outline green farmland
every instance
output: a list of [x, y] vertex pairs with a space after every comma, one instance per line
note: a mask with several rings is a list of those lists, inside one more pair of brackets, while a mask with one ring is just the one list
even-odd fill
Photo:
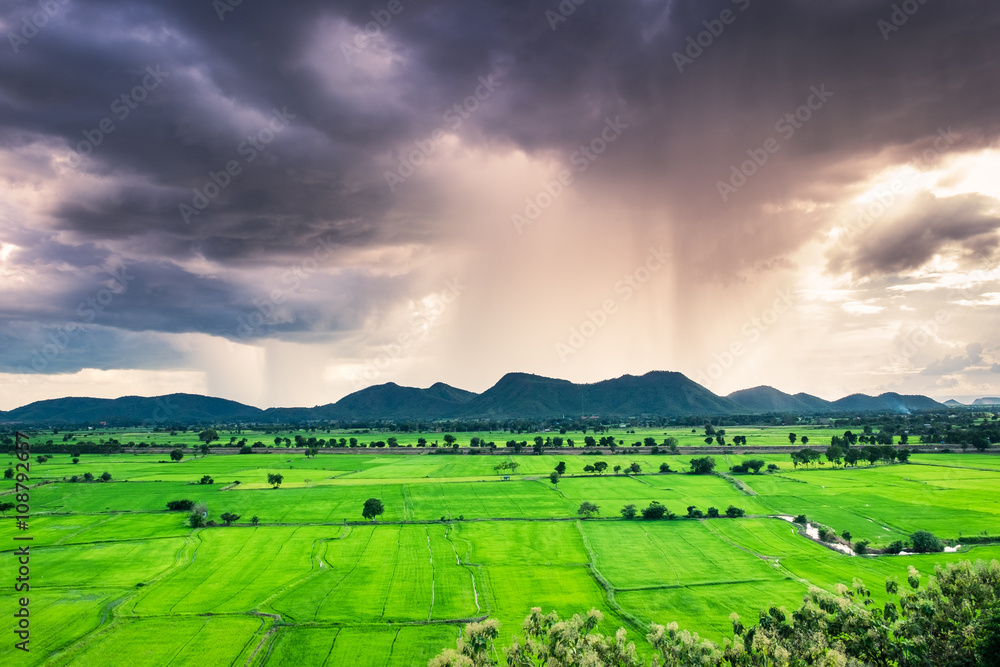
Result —
[[[644, 652], [646, 624], [672, 622], [717, 641], [731, 633], [730, 612], [754, 623], [758, 610], [775, 605], [795, 609], [811, 585], [831, 590], [860, 577], [880, 597], [886, 576], [904, 579], [911, 564], [928, 577], [937, 562], [1000, 558], [1000, 544], [964, 545], [963, 538], [1000, 535], [1000, 458], [979, 454], [917, 454], [910, 463], [843, 469], [829, 465], [794, 469], [787, 455], [755, 455], [781, 468], [772, 474], [721, 475], [657, 474], [661, 462], [684, 471], [690, 457], [634, 454], [625, 449], [607, 456], [324, 454], [310, 458], [298, 453], [186, 456], [179, 462], [163, 461], [164, 454], [83, 455], [75, 465], [66, 453], [39, 464], [32, 457], [29, 529], [19, 531], [9, 510], [2, 524], [6, 586], [14, 579], [14, 536], [31, 536], [31, 653], [16, 651], [10, 638], [0, 646], [0, 665], [373, 665], [420, 665], [455, 641], [464, 623], [489, 616], [501, 620], [501, 644], [508, 644], [533, 606], [565, 616], [595, 608], [603, 612], [606, 633], [623, 626]], [[796, 525], [776, 517], [800, 515], [876, 548], [926, 529], [960, 547], [955, 552], [913, 555], [849, 556], [803, 536]], [[208, 520], [221, 524], [223, 512], [241, 515], [232, 526], [188, 527], [188, 512], [167, 512], [166, 503], [183, 498], [205, 505]], [[677, 516], [675, 520], [622, 520], [620, 508], [633, 503], [640, 510], [656, 500]], [[746, 511], [743, 518], [683, 519], [688, 507], [725, 509], [732, 505]], [[385, 512], [373, 522], [362, 519], [362, 507], [368, 497], [381, 499]], [[9, 619], [18, 607], [16, 594], [0, 599], [0, 614]], [[108, 472], [111, 482], [68, 482], [68, 477]], [[585, 475], [582, 467], [601, 459], [610, 463], [605, 475]], [[744, 459], [738, 453], [716, 457], [720, 473]], [[599, 515], [585, 520], [576, 513], [583, 501], [599, 505]], [[613, 466], [639, 464], [641, 475], [613, 474]], [[504, 460], [519, 463], [517, 470], [499, 475], [493, 468]], [[13, 480], [4, 480], [0, 501], [13, 500]], [[566, 474], [552, 484], [548, 474], [563, 461]], [[278, 489], [268, 483], [268, 474], [284, 477]]]

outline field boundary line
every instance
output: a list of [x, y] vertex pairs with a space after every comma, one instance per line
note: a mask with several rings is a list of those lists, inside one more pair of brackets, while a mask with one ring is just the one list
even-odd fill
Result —
[[592, 548], [584, 530], [581, 521], [577, 519], [576, 526], [589, 559], [585, 567], [605, 594], [608, 605], [626, 621], [632, 624], [634, 629], [640, 632], [645, 632], [649, 627], [649, 623], [624, 609], [617, 600], [615, 594], [617, 590], [597, 567], [597, 554]]
[[[776, 583], [774, 579], [748, 579], [742, 580], [703, 582], [698, 582], [679, 584], [672, 584], [617, 588], [616, 592], [637, 592], [659, 590], [673, 590], [685, 588], [720, 586], [724, 586], [736, 584], [751, 584], [755, 583], [768, 584]], [[795, 580], [794, 577], [788, 576], [778, 580]]]

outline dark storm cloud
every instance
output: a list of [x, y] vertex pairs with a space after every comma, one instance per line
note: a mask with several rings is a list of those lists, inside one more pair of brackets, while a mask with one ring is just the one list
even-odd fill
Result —
[[[469, 145], [567, 156], [618, 115], [631, 127], [584, 180], [627, 201], [669, 208], [688, 248], [683, 259], [709, 272], [732, 274], [781, 264], [781, 258], [816, 231], [789, 216], [765, 216], [759, 209], [767, 202], [792, 196], [826, 199], [860, 174], [822, 171], [836, 161], [886, 152], [902, 154], [947, 126], [963, 137], [962, 147], [985, 145], [998, 136], [1000, 5], [970, 1], [927, 3], [886, 41], [876, 23], [892, 13], [891, 2], [726, 1], [586, 2], [558, 23], [545, 15], [560, 3], [518, 1], [406, 2], [375, 44], [348, 63], [341, 49], [386, 3], [355, 0], [344, 2], [241, 3], [220, 20], [212, 3], [71, 2], [24, 46], [0, 57], [0, 144], [15, 151], [35, 141], [77, 149], [83, 140], [96, 144], [74, 172], [99, 176], [101, 186], [46, 203], [54, 228], [84, 241], [86, 250], [59, 249], [70, 263], [106, 264], [107, 241], [116, 241], [138, 277], [108, 314], [107, 325], [132, 330], [226, 333], [255, 296], [250, 285], [194, 275], [171, 263], [198, 257], [230, 267], [279, 266], [311, 251], [320, 236], [345, 249], [438, 241], [448, 232], [419, 177], [392, 192], [383, 173], [438, 126], [446, 109], [472, 95], [479, 78], [496, 72], [502, 84], [494, 97], [463, 124], [460, 133]], [[909, 267], [945, 243], [961, 243], [970, 251], [993, 228], [982, 209], [969, 204], [956, 224], [944, 212], [921, 220], [933, 230], [902, 243], [861, 249], [860, 268]], [[721, 202], [715, 184], [774, 132], [775, 121], [805, 102], [811, 87], [826, 84], [835, 96], [730, 202]], [[379, 284], [356, 291], [371, 304], [344, 306], [350, 318], [304, 301], [273, 331], [290, 333], [353, 326], [380, 300], [403, 290]], [[235, 159], [242, 169], [201, 212], [185, 221], [177, 208]], [[251, 163], [239, 150], [246, 138], [265, 127], [275, 108], [295, 117]], [[736, 17], [680, 70], [677, 58], [726, 11]], [[38, 8], [35, 2], [10, 2], [0, 12], [8, 28]], [[61, 294], [66, 319], [93, 284]], [[107, 117], [115, 129], [96, 134]]]
[[831, 257], [831, 267], [835, 270], [851, 268], [861, 275], [890, 274], [919, 268], [936, 255], [948, 250], [956, 251], [960, 261], [975, 267], [994, 256], [1000, 243], [1000, 218], [997, 214], [995, 200], [981, 195], [964, 195], [939, 199], [927, 193], [917, 198], [910, 210], [890, 221], [879, 223], [867, 233], [854, 238], [853, 242], [837, 250]]
[[0, 358], [0, 373], [74, 373], [86, 368], [105, 370], [128, 368], [159, 369], [174, 368], [183, 362], [184, 355], [159, 338], [93, 325], [66, 325], [54, 326], [22, 321], [0, 322], [0, 348], [4, 351]]

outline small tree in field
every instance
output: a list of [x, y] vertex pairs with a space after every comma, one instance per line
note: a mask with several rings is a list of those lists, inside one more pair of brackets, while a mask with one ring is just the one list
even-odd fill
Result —
[[269, 473], [267, 479], [268, 483], [271, 484], [273, 488], [278, 488], [283, 480], [283, 476], [279, 473]]
[[370, 498], [365, 501], [362, 514], [365, 519], [370, 519], [374, 522], [376, 518], [384, 513], [384, 507], [382, 501], [376, 498]]
[[230, 525], [234, 522], [240, 519], [240, 515], [235, 514], [230, 512], [226, 512], [219, 517], [224, 521], [226, 526]]
[[251, 523], [253, 526], [257, 526], [259, 522], [259, 518], [256, 514], [251, 519]]
[[578, 514], [587, 518], [590, 518], [595, 515], [599, 514], [599, 506], [595, 504], [590, 502], [584, 501], [580, 506], [578, 510]]
[[643, 519], [652, 520], [662, 519], [667, 513], [667, 507], [656, 501], [652, 501], [647, 507], [642, 510]]
[[112, 478], [112, 476], [109, 472], [105, 472], [101, 475], [100, 479], [105, 482], [109, 482]]
[[711, 474], [714, 470], [716, 463], [714, 457], [708, 456], [697, 458], [690, 460], [691, 472], [693, 474]]
[[943, 546], [939, 538], [927, 531], [917, 531], [911, 537], [912, 548], [915, 552], [924, 553], [943, 552]]
[[179, 449], [175, 449], [171, 451], [170, 456], [173, 461], [178, 462], [184, 457], [184, 452]]
[[628, 504], [623, 507], [620, 511], [624, 519], [629, 520], [634, 519], [638, 513], [636, 505], [632, 504]]
[[16, 507], [15, 503], [11, 502], [0, 502], [0, 515], [1, 513], [5, 519], [6, 515], [6, 512], [11, 510]]
[[189, 524], [191, 528], [199, 528], [205, 526], [205, 519], [202, 513], [196, 511], [192, 513], [189, 517]]
[[549, 476], [550, 481], [553, 485], [558, 484], [560, 477], [559, 473], [557, 471], [553, 471]]

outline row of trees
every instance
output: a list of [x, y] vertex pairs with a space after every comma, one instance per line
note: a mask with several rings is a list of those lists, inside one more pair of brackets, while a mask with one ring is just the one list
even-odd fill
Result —
[[[909, 449], [896, 449], [889, 445], [877, 446], [868, 446], [861, 448], [852, 447], [845, 450], [837, 445], [830, 445], [825, 452], [825, 456], [828, 461], [837, 465], [844, 465], [855, 466], [862, 461], [867, 461], [872, 465], [879, 461], [890, 463], [897, 461], [901, 463], [907, 463], [912, 453]], [[808, 448], [791, 452], [790, 456], [794, 467], [821, 464], [824, 453], [814, 449]]]
[[[657, 501], [653, 501], [645, 508], [639, 511], [634, 504], [625, 505], [620, 511], [623, 518], [627, 520], [635, 519], [640, 513], [644, 519], [651, 520], [667, 519], [669, 520], [676, 519], [677, 515], [671, 512], [662, 504]], [[687, 507], [687, 513], [684, 518], [694, 519], [707, 518], [720, 518], [722, 515], [716, 507], [709, 507], [706, 514], [694, 505]], [[729, 518], [736, 518], [745, 516], [745, 511], [731, 504], [726, 510], [724, 515]]]
[[[894, 579], [886, 580], [886, 593], [895, 598], [880, 605], [872, 596], [871, 591], [857, 578], [851, 587], [839, 585], [835, 595], [813, 587], [799, 608], [791, 614], [775, 605], [760, 613], [756, 624], [746, 627], [736, 613], [731, 614], [733, 637], [718, 645], [671, 623], [666, 626], [652, 624], [646, 638], [656, 654], [651, 664], [642, 658], [623, 627], [610, 636], [597, 631], [604, 617], [597, 609], [563, 620], [554, 612], [543, 614], [541, 608], [533, 608], [522, 625], [523, 638], [515, 637], [510, 646], [502, 647], [503, 663], [512, 667], [574, 667], [585, 665], [612, 667], [645, 667], [650, 664], [665, 667], [762, 667], [776, 665], [865, 665], [911, 667], [962, 667], [999, 664], [1000, 649], [1000, 562], [957, 563], [935, 568], [935, 577], [927, 587], [921, 589], [921, 575], [911, 566], [904, 588]], [[447, 649], [429, 661], [428, 667], [485, 667], [495, 665], [501, 625], [495, 618], [466, 625], [455, 649]]]

